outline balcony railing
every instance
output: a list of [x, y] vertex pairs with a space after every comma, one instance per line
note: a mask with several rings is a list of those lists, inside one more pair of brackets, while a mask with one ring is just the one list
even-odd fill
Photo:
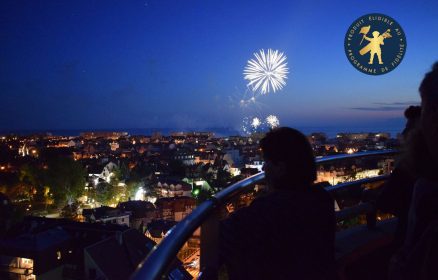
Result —
[[[203, 274], [208, 276], [208, 278], [216, 278], [218, 262], [218, 253], [219, 209], [233, 198], [242, 193], [249, 190], [256, 184], [261, 182], [264, 178], [264, 171], [234, 184], [216, 194], [210, 199], [204, 202], [194, 209], [192, 213], [186, 217], [173, 228], [161, 242], [161, 243], [154, 248], [148, 256], [138, 267], [132, 276], [133, 280], [157, 279], [161, 279], [174, 259], [180, 249], [184, 244], [192, 235], [197, 228], [201, 226], [201, 240], [200, 273], [199, 278], [203, 278]], [[337, 221], [343, 221], [357, 216], [362, 214], [366, 214], [367, 225], [371, 228], [375, 226], [376, 222], [376, 211], [373, 203], [365, 202], [336, 212], [336, 217]], [[331, 156], [316, 159], [317, 164], [325, 164], [344, 160], [365, 158], [372, 157], [391, 157], [398, 153], [396, 150], [383, 150]], [[386, 180], [389, 175], [382, 175], [374, 177], [367, 178], [331, 186], [326, 188], [330, 192], [336, 192], [367, 183], [372, 183]]]

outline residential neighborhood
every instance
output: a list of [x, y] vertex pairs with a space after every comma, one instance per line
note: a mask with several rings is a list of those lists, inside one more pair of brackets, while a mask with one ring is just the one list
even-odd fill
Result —
[[[56, 136], [49, 134], [29, 135], [25, 136], [11, 135], [0, 136], [0, 191], [2, 199], [2, 239], [0, 250], [2, 272], [15, 279], [34, 279], [44, 275], [57, 275], [63, 279], [97, 279], [101, 276], [106, 279], [119, 279], [120, 275], [132, 272], [153, 246], [161, 241], [169, 230], [193, 211], [197, 205], [233, 183], [262, 171], [264, 164], [258, 142], [262, 135], [217, 137], [212, 132], [178, 132], [165, 136], [158, 132], [150, 136], [130, 135], [125, 132], [86, 132], [76, 136]], [[324, 133], [314, 133], [308, 136], [316, 157], [372, 150], [379, 150], [396, 147], [399, 142], [386, 133], [340, 133], [334, 138], [328, 138]], [[317, 182], [330, 185], [381, 174], [392, 169], [393, 160], [377, 161], [362, 161], [347, 165], [319, 165]], [[200, 232], [199, 228], [181, 249], [174, 267], [175, 273], [195, 278], [199, 268]], [[250, 204], [255, 195], [248, 194], [227, 207], [228, 211]], [[110, 252], [123, 259], [118, 267], [111, 266], [108, 259]], [[336, 204], [338, 209], [352, 202], [338, 196]], [[143, 248], [141, 252], [128, 249]]]

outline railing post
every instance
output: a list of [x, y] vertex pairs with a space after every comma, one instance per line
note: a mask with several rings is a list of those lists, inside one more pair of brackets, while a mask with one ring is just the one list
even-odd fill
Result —
[[201, 225], [200, 252], [200, 279], [212, 279], [214, 280], [218, 279], [219, 259], [219, 224], [220, 212], [218, 208], [216, 208], [212, 215], [210, 215], [206, 221]]

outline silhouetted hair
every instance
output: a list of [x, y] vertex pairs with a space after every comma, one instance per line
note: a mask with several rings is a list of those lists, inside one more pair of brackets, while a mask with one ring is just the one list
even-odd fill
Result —
[[264, 158], [272, 161], [275, 163], [282, 162], [286, 164], [290, 178], [290, 182], [294, 182], [300, 184], [312, 184], [316, 179], [316, 166], [312, 148], [305, 135], [298, 131], [298, 130], [286, 127], [282, 127], [274, 129], [267, 133], [265, 137], [260, 142], [260, 146], [263, 152]]
[[405, 110], [404, 114], [405, 118], [409, 120], [413, 120], [417, 119], [421, 117], [421, 106], [410, 106]]
[[425, 77], [422, 82], [419, 89], [420, 93], [422, 99], [426, 97], [431, 98], [438, 100], [438, 62], [436, 62], [433, 66], [431, 71], [427, 73], [426, 73]]
[[421, 106], [410, 106], [405, 110], [404, 115], [407, 120], [404, 130], [402, 131], [402, 135], [405, 141], [407, 140], [408, 134], [409, 134], [414, 130], [415, 130], [418, 124], [419, 120], [421, 116]]

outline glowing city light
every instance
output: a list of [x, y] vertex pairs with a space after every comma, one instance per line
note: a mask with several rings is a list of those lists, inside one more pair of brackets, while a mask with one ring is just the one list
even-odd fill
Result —
[[144, 197], [145, 191], [141, 186], [137, 191], [135, 195], [135, 200], [144, 200]]
[[287, 74], [289, 73], [286, 60], [287, 58], [285, 54], [276, 50], [268, 49], [267, 53], [262, 49], [258, 53], [254, 53], [255, 59], [249, 60], [247, 65], [244, 70], [244, 79], [248, 80], [248, 85], [254, 92], [259, 90], [262, 94], [266, 94], [272, 91], [275, 92], [282, 89], [286, 84]]
[[277, 116], [273, 115], [268, 115], [270, 116], [266, 117], [266, 122], [269, 126], [272, 129], [279, 126], [279, 120]]

